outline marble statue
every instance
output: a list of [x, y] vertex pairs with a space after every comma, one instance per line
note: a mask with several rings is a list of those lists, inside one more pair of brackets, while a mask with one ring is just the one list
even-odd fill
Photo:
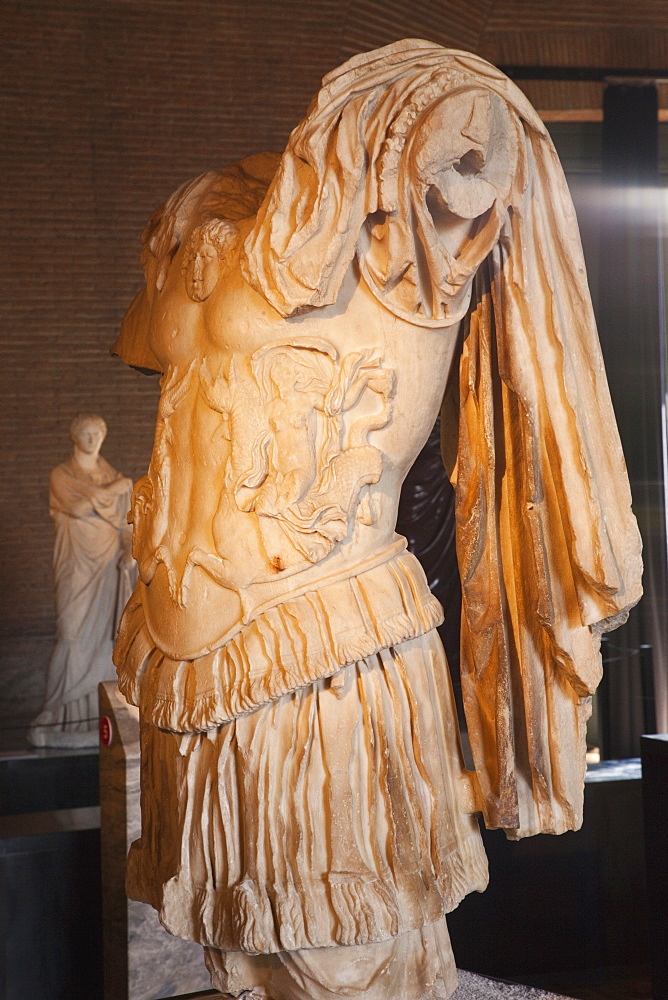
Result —
[[107, 431], [105, 421], [95, 414], [80, 414], [71, 422], [72, 456], [52, 470], [50, 480], [50, 512], [55, 522], [56, 537], [53, 560], [57, 629], [56, 639], [48, 667], [45, 700], [28, 733], [28, 740], [36, 747], [60, 747], [96, 746], [98, 742], [98, 684], [114, 676], [112, 653], [117, 623], [138, 576], [131, 553], [131, 528], [127, 522], [133, 481], [119, 474], [99, 453]]
[[[146, 284], [128, 310], [115, 351], [130, 365], [163, 373], [155, 446], [147, 475], [135, 486], [132, 515], [140, 582], [124, 614], [115, 655], [122, 692], [141, 711], [142, 835], [129, 853], [128, 892], [154, 906], [168, 931], [202, 944], [213, 985], [225, 994], [293, 1000], [447, 998], [457, 985], [445, 916], [469, 891], [485, 889], [487, 870], [476, 815], [515, 838], [576, 828], [581, 823], [586, 721], [600, 672], [599, 635], [621, 623], [640, 595], [640, 542], [596, 334], [573, 208], [552, 143], [535, 111], [512, 82], [479, 57], [410, 39], [353, 58], [328, 76], [282, 155], [259, 154], [185, 184], [151, 217], [142, 239]], [[461, 682], [475, 769], [464, 767], [448, 669], [436, 629], [444, 613], [394, 527], [401, 484], [441, 410], [444, 459], [456, 488], [457, 545], [463, 590]]]

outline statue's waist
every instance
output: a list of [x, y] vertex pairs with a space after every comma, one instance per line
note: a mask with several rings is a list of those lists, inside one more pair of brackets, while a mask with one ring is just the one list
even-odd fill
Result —
[[147, 631], [158, 649], [174, 659], [196, 659], [223, 646], [251, 621], [266, 610], [309, 591], [316, 591], [331, 583], [350, 578], [389, 561], [405, 550], [406, 540], [395, 534], [392, 542], [373, 554], [355, 559], [343, 559], [340, 552], [327, 560], [295, 573], [233, 589], [219, 584], [197, 568], [192, 576], [186, 605], [179, 605], [172, 597], [168, 575], [163, 565], [159, 565], [150, 584], [138, 584]]
[[240, 620], [223, 635], [218, 644], [194, 657], [173, 657], [157, 644], [146, 620], [141, 592], [136, 592], [125, 613], [115, 653], [121, 689], [130, 702], [140, 707], [144, 717], [158, 727], [178, 732], [194, 732], [214, 728], [302, 686], [337, 672], [340, 668], [400, 642], [424, 634], [442, 621], [442, 607], [429, 591], [423, 570], [415, 557], [405, 551], [405, 540], [399, 539], [382, 552], [342, 571], [310, 580], [302, 574], [293, 577], [287, 593], [255, 593]]

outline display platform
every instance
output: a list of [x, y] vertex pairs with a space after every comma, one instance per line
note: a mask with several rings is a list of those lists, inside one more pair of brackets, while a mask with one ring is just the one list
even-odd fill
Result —
[[[543, 991], [535, 988], [494, 980], [465, 971], [459, 969], [459, 987], [450, 1000], [571, 1000], [563, 995]], [[221, 994], [214, 991], [202, 993], [190, 993], [173, 998], [173, 1000], [220, 1000]]]
[[608, 782], [641, 780], [642, 776], [641, 758], [629, 758], [621, 760], [605, 760], [598, 763], [588, 764], [585, 779], [585, 784]]
[[99, 871], [100, 843], [100, 812], [98, 806], [0, 816], [0, 993], [4, 1000], [51, 1000], [55, 997], [88, 999], [102, 996], [101, 905]]
[[645, 836], [649, 913], [649, 936], [651, 957], [653, 994], [654, 1000], [668, 1000], [668, 915], [666, 911], [666, 899], [668, 895], [668, 839], [665, 834], [668, 823], [668, 735], [649, 735], [641, 737], [643, 772], [644, 826]]
[[36, 749], [27, 747], [25, 749], [0, 752], [0, 812], [2, 816], [94, 807], [99, 805], [99, 754], [97, 749]]

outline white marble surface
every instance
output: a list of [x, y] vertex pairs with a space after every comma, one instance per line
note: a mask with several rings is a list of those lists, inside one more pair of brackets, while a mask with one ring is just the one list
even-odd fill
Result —
[[96, 747], [98, 742], [97, 689], [98, 683], [114, 678], [112, 658], [113, 638], [120, 614], [132, 591], [136, 577], [136, 568], [131, 555], [131, 533], [126, 516], [132, 494], [132, 481], [113, 468], [99, 453], [107, 432], [105, 420], [95, 413], [77, 415], [70, 424], [72, 455], [51, 470], [49, 497], [50, 512], [55, 524], [55, 544], [53, 562], [54, 592], [57, 621], [55, 642], [47, 670], [45, 699], [28, 732], [28, 741], [36, 747]]

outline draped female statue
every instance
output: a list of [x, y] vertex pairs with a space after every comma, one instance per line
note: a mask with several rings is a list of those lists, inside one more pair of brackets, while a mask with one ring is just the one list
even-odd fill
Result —
[[[586, 721], [600, 672], [599, 634], [619, 624], [640, 595], [640, 545], [596, 334], [573, 209], [554, 148], [540, 119], [512, 82], [476, 56], [410, 39], [352, 59], [329, 75], [281, 157], [263, 153], [184, 185], [151, 218], [142, 241], [146, 283], [127, 314], [115, 351], [129, 364], [163, 373], [155, 447], [147, 475], [136, 485], [132, 514], [140, 583], [125, 612], [115, 656], [123, 693], [140, 709], [142, 732], [142, 836], [130, 852], [129, 892], [155, 906], [169, 931], [202, 943], [214, 985], [227, 994], [323, 1000], [351, 992], [366, 999], [448, 997], [457, 984], [444, 915], [470, 890], [483, 890], [488, 876], [475, 813], [513, 837], [574, 829], [581, 821]], [[394, 527], [401, 484], [440, 412], [445, 462], [456, 485], [458, 552], [463, 591], [461, 682], [476, 771], [464, 766], [447, 666], [436, 628], [444, 613]]]
[[99, 453], [107, 431], [105, 421], [95, 414], [80, 414], [71, 422], [72, 456], [52, 470], [50, 480], [50, 511], [55, 523], [56, 536], [53, 560], [57, 628], [56, 641], [49, 661], [45, 699], [39, 714], [33, 721], [27, 737], [34, 746], [96, 746], [98, 741], [98, 684], [113, 677], [112, 651], [115, 633], [121, 612], [132, 590], [136, 577], [131, 551], [131, 530], [125, 518], [130, 505], [132, 481], [118, 473]]

